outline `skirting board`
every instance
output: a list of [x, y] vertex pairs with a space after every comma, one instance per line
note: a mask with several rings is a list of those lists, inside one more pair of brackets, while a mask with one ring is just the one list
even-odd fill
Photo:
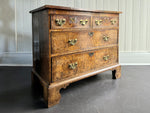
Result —
[[0, 56], [0, 66], [32, 66], [32, 53], [1, 53]]
[[119, 61], [120, 59], [120, 64], [123, 65], [150, 65], [150, 53], [148, 52], [120, 52]]
[[[0, 66], [32, 66], [32, 53], [3, 53], [1, 54], [0, 55]], [[120, 64], [123, 65], [150, 65], [150, 53], [146, 52], [120, 52], [120, 58], [119, 56]]]

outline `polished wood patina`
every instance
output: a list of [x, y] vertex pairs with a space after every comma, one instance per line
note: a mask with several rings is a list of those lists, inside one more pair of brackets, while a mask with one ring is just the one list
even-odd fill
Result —
[[110, 11], [105, 11], [78, 9], [66, 7], [54, 6], [46, 5], [40, 8], [30, 11], [32, 14], [33, 42], [33, 59], [32, 80], [33, 88], [40, 90], [42, 94], [47, 106], [50, 107], [54, 105], [59, 103], [61, 97], [60, 92], [60, 88], [66, 88], [69, 84], [77, 81], [97, 74], [108, 70], [112, 70], [112, 79], [120, 78], [121, 74], [121, 68], [119, 64], [118, 56], [119, 46], [119, 36], [118, 38], [119, 30], [119, 13], [122, 12]]

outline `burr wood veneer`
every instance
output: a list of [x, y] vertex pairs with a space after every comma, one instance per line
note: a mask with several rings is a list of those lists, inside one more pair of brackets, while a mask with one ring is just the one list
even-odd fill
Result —
[[89, 10], [77, 9], [66, 7], [54, 6], [47, 5], [31, 11], [29, 12], [32, 13], [33, 42], [33, 58], [32, 81], [33, 87], [41, 91], [47, 106], [50, 107], [58, 103], [61, 96], [59, 92], [61, 88], [65, 88], [71, 83], [97, 74], [108, 70], [112, 70], [113, 79], [120, 78], [121, 74], [121, 68], [118, 62], [118, 54], [119, 48], [118, 50], [119, 43], [118, 45], [119, 39], [118, 35], [119, 33], [119, 12], [113, 11], [97, 11]]

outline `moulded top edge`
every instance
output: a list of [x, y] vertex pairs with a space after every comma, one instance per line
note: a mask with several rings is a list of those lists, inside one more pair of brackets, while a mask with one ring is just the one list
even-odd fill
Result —
[[49, 5], [45, 5], [43, 6], [30, 11], [30, 13], [38, 12], [39, 11], [47, 9], [58, 9], [62, 10], [75, 11], [89, 12], [100, 13], [123, 13], [119, 11], [113, 11], [99, 10], [93, 10], [83, 9], [68, 7], [59, 6]]

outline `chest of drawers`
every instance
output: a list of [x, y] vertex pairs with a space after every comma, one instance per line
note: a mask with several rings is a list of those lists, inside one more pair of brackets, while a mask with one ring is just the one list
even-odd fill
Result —
[[119, 40], [119, 12], [113, 11], [95, 11], [76, 9], [72, 8], [55, 6], [46, 5], [40, 8], [30, 11], [32, 14], [33, 42], [33, 59], [32, 80], [33, 88], [39, 90], [45, 101], [47, 106], [50, 107], [58, 103], [61, 96], [59, 92], [61, 88], [66, 88], [69, 84], [77, 81], [97, 74], [108, 70], [112, 70], [112, 75], [114, 79], [120, 78], [121, 74], [121, 68], [118, 62]]

